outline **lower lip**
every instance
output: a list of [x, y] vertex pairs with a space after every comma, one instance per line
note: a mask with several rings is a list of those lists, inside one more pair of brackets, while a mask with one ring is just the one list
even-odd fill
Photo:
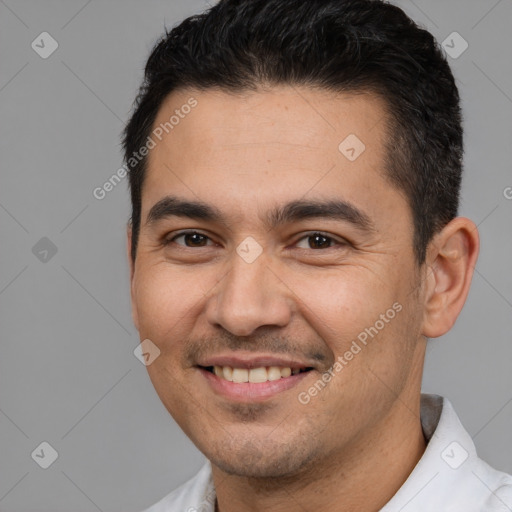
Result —
[[303, 372], [287, 377], [283, 377], [278, 380], [259, 383], [235, 383], [218, 377], [214, 374], [202, 368], [198, 368], [215, 392], [228, 398], [236, 400], [249, 401], [260, 401], [274, 396], [295, 386], [314, 370]]

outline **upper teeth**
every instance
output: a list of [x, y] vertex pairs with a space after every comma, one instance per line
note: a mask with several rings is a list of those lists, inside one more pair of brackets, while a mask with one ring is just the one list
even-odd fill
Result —
[[287, 377], [288, 377], [292, 374], [300, 373], [300, 369], [292, 369], [289, 367], [278, 367], [274, 366], [268, 367], [262, 367], [250, 369], [238, 368], [234, 368], [227, 366], [214, 366], [214, 372], [218, 377], [237, 383], [242, 383], [246, 382], [257, 383], [276, 380]]

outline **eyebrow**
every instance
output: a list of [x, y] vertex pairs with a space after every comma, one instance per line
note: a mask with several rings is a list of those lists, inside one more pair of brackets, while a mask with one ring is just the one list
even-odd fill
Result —
[[[363, 231], [370, 232], [375, 231], [375, 226], [368, 215], [352, 204], [343, 200], [305, 200], [301, 199], [290, 202], [282, 206], [275, 207], [266, 215], [265, 224], [272, 229], [284, 224], [302, 220], [324, 218], [348, 222]], [[226, 220], [220, 210], [214, 206], [200, 201], [194, 201], [181, 199], [175, 196], [166, 196], [153, 205], [147, 216], [146, 225], [150, 225], [171, 217], [178, 217], [227, 224]]]
[[166, 196], [153, 205], [148, 214], [146, 224], [149, 225], [159, 222], [160, 220], [175, 216], [180, 217], [213, 222], [222, 223], [223, 217], [220, 211], [215, 207], [199, 201], [195, 201], [183, 200], [174, 196]]

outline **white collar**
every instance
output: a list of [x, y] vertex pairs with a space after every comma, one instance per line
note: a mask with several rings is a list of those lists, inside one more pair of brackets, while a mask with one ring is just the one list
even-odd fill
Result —
[[[512, 512], [512, 476], [496, 470], [477, 457], [474, 443], [460, 422], [451, 404], [447, 399], [437, 395], [421, 394], [421, 424], [425, 437], [428, 442], [425, 452], [407, 479], [402, 486], [380, 512]], [[145, 512], [214, 512], [216, 495], [213, 482], [210, 462], [206, 461], [198, 474]]]

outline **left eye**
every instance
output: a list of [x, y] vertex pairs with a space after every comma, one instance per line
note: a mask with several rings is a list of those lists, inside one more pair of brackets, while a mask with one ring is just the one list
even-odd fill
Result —
[[[326, 235], [321, 233], [313, 233], [305, 236], [300, 239], [296, 244], [299, 248], [310, 249], [324, 249], [332, 247], [334, 245], [340, 245], [340, 243], [332, 237]], [[303, 243], [302, 247], [299, 244]]]

